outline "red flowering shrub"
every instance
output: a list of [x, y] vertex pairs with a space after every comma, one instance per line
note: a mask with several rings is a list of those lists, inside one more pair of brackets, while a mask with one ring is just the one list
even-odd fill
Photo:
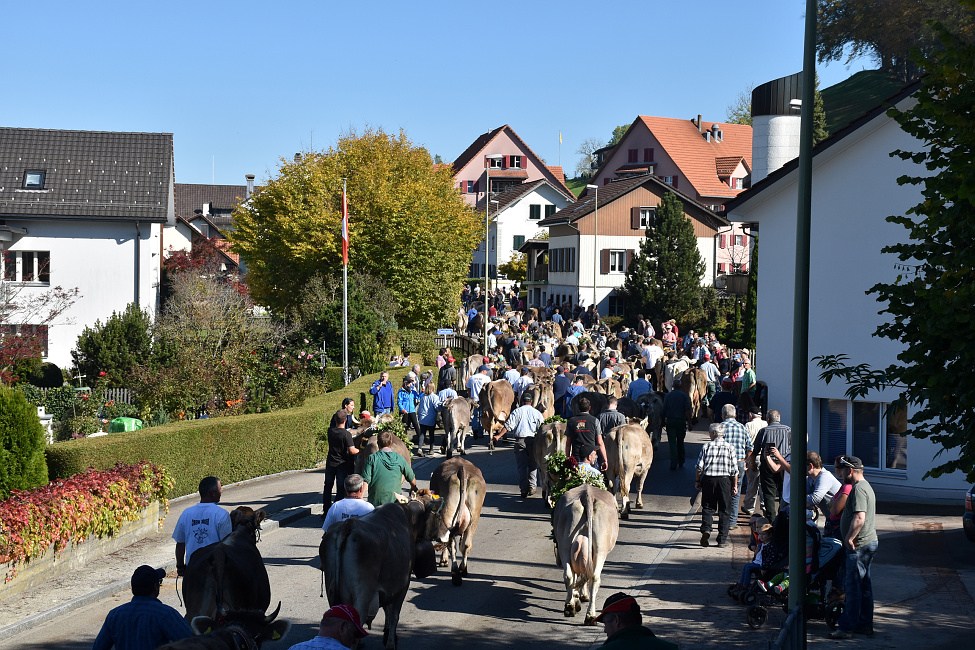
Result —
[[58, 554], [71, 542], [80, 543], [90, 536], [105, 537], [117, 534], [125, 522], [139, 519], [141, 511], [156, 500], [168, 511], [168, 498], [173, 482], [167, 470], [147, 462], [132, 465], [119, 464], [108, 470], [98, 471], [91, 469], [66, 479], [52, 481], [48, 485], [25, 491], [14, 491], [9, 498], [0, 502], [0, 563], [11, 563], [4, 581], [9, 582], [15, 575], [19, 564], [41, 556], [52, 546]]

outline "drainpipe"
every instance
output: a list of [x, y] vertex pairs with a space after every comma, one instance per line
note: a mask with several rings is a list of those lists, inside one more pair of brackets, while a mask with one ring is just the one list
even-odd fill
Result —
[[137, 306], [141, 308], [140, 297], [140, 289], [141, 279], [140, 275], [141, 257], [141, 225], [139, 222], [135, 222], [137, 234], [135, 241], [135, 267], [134, 271], [135, 283], [134, 300]]

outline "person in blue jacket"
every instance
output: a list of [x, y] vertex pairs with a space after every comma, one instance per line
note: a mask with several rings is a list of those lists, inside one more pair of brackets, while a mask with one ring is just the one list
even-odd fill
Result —
[[[412, 378], [408, 376], [403, 378], [403, 385], [397, 394], [397, 407], [406, 430], [413, 429], [418, 437], [422, 436], [419, 425], [417, 413], [417, 404], [420, 397], [419, 393], [414, 387], [414, 382]], [[420, 444], [420, 448], [417, 454], [419, 456], [423, 456], [421, 439]]]
[[420, 431], [417, 444], [418, 448], [417, 456], [424, 457], [423, 449], [426, 435], [429, 435], [429, 454], [433, 453], [435, 431], [438, 413], [440, 409], [442, 402], [437, 393], [434, 392], [434, 384], [431, 382], [425, 386], [423, 396], [421, 396], [417, 409], [417, 414]]
[[370, 389], [370, 392], [373, 396], [373, 412], [377, 416], [393, 411], [393, 389], [389, 377], [389, 373], [385, 371], [381, 373], [380, 379], [376, 381]]

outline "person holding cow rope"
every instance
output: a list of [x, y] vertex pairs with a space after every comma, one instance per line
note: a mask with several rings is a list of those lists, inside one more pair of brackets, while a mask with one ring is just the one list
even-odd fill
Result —
[[545, 418], [532, 404], [532, 396], [524, 393], [521, 399], [521, 406], [512, 412], [494, 439], [496, 443], [510, 431], [513, 437], [514, 453], [518, 473], [521, 498], [525, 499], [535, 493], [537, 484], [537, 466], [534, 459], [533, 448], [535, 434], [544, 422]]

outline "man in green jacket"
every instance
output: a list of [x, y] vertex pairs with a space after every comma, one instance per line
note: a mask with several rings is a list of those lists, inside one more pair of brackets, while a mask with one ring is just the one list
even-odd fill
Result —
[[404, 479], [410, 482], [412, 492], [416, 493], [417, 489], [414, 473], [409, 464], [397, 453], [391, 450], [394, 434], [388, 431], [379, 432], [377, 440], [380, 450], [370, 455], [366, 460], [362, 476], [363, 480], [368, 486], [368, 502], [377, 507], [386, 503], [394, 502], [401, 493], [402, 485]]
[[606, 600], [601, 614], [594, 621], [598, 623], [602, 622], [608, 639], [598, 650], [677, 650], [679, 645], [657, 638], [650, 629], [642, 625], [642, 617], [639, 605], [633, 597], [621, 592], [612, 595]]

